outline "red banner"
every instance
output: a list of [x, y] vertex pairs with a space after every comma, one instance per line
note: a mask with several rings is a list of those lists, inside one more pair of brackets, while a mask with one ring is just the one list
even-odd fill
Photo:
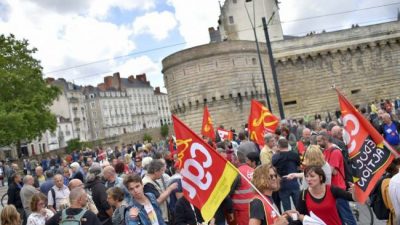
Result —
[[233, 133], [230, 131], [220, 128], [218, 128], [217, 131], [219, 136], [221, 140], [222, 141], [227, 140], [232, 141], [233, 139]]
[[176, 138], [176, 143], [178, 151], [179, 168], [181, 168], [182, 182], [183, 192], [186, 199], [200, 210], [205, 221], [211, 220], [221, 203], [228, 194], [235, 179], [238, 174], [236, 168], [220, 155], [199, 137], [175, 116], [172, 116]]
[[250, 139], [254, 141], [261, 146], [264, 145], [264, 133], [274, 133], [279, 124], [279, 119], [268, 110], [267, 108], [257, 101], [253, 99], [251, 102], [251, 108], [250, 115], [248, 121], [248, 127]]
[[204, 107], [203, 119], [201, 133], [204, 136], [210, 138], [214, 141], [215, 141], [215, 134], [211, 117], [207, 106]]
[[364, 203], [368, 198], [370, 193], [389, 165], [394, 157], [391, 151], [394, 151], [391, 146], [386, 143], [383, 138], [375, 129], [356, 109], [337, 89], [344, 127], [344, 133], [343, 137], [347, 145], [352, 165], [353, 179], [355, 183], [355, 193], [359, 202]]

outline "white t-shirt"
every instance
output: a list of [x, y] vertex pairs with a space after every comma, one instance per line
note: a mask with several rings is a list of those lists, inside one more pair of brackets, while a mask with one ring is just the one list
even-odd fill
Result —
[[[399, 173], [392, 177], [389, 184], [389, 196], [390, 198], [395, 211], [396, 216], [397, 215], [400, 215], [400, 171]], [[400, 216], [397, 216], [397, 225], [400, 225]]]
[[157, 215], [152, 205], [151, 204], [151, 203], [148, 204], [144, 206], [144, 207], [147, 213], [149, 219], [152, 225], [159, 225], [159, 224], [158, 220]]

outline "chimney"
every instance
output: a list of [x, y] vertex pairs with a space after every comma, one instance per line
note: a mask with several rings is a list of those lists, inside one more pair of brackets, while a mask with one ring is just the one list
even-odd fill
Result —
[[110, 88], [111, 86], [112, 88], [113, 78], [112, 76], [107, 76], [105, 77], [104, 78], [104, 84], [106, 89]]
[[128, 81], [132, 83], [136, 80], [135, 79], [133, 75], [131, 75], [128, 77]]
[[45, 79], [45, 82], [48, 84], [50, 84], [54, 82], [56, 80], [54, 78], [50, 77], [49, 77]]
[[155, 87], [154, 93], [156, 94], [160, 94], [161, 93], [160, 88], [161, 87]]

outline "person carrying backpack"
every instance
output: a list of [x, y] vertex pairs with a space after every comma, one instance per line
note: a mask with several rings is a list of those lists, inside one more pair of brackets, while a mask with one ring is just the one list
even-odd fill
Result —
[[101, 225], [101, 223], [97, 217], [93, 212], [84, 209], [87, 203], [87, 195], [83, 188], [78, 187], [71, 190], [69, 198], [70, 198], [70, 207], [61, 211], [57, 213], [51, 218], [46, 222], [46, 225]]

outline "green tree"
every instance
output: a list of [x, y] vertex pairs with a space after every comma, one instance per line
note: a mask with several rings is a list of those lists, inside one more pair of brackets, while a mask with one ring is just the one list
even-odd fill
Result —
[[151, 143], [152, 139], [152, 136], [150, 134], [146, 133], [143, 135], [143, 141], [145, 142], [148, 141], [146, 142]]
[[67, 142], [66, 152], [69, 154], [73, 152], [75, 150], [81, 150], [82, 148], [82, 143], [81, 143], [79, 138], [74, 138], [76, 139], [72, 139], [68, 141]]
[[167, 124], [163, 125], [162, 125], [160, 129], [160, 133], [161, 135], [164, 139], [168, 136], [169, 130], [169, 128]]
[[42, 76], [42, 68], [39, 61], [33, 57], [37, 49], [29, 47], [28, 40], [17, 40], [13, 34], [8, 36], [0, 35], [0, 132], [0, 146], [7, 146], [15, 143], [19, 150], [20, 141], [26, 140], [29, 141], [41, 136], [41, 134], [47, 130], [54, 131], [56, 127], [56, 118], [50, 111], [49, 107], [55, 98], [59, 95], [60, 91], [57, 87], [47, 85]]

